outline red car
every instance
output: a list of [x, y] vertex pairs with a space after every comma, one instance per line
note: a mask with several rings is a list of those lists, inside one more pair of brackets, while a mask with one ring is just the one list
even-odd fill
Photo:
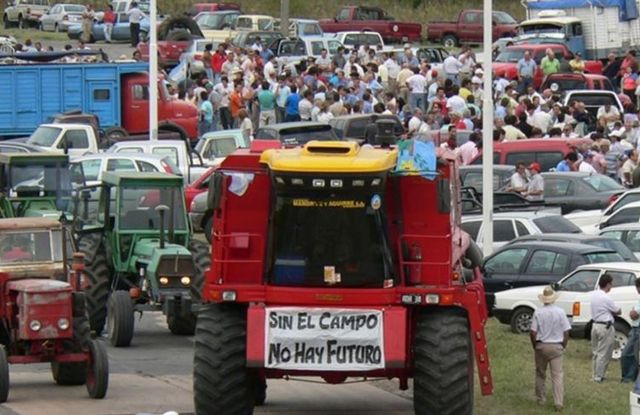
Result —
[[[427, 26], [427, 40], [434, 42], [441, 42], [446, 48], [454, 47], [462, 43], [483, 43], [483, 10], [462, 10], [459, 14], [457, 22], [429, 22]], [[513, 37], [516, 33], [518, 23], [512, 16], [505, 12], [501, 11], [493, 11], [493, 39], [498, 39], [504, 37]]]
[[[196, 22], [191, 17], [184, 16], [164, 20], [158, 27], [157, 34], [157, 40], [158, 58], [160, 65], [166, 68], [171, 68], [177, 65], [183, 52], [187, 49], [191, 40], [195, 38], [204, 38], [203, 34]], [[145, 42], [140, 42], [137, 47], [143, 60], [149, 61], [149, 44]]]
[[369, 31], [378, 32], [385, 41], [397, 42], [412, 41], [417, 41], [421, 40], [422, 25], [418, 23], [411, 23], [396, 21], [391, 17], [386, 15], [383, 9], [377, 7], [363, 6], [345, 6], [340, 10], [335, 18], [331, 19], [324, 19], [319, 21], [320, 26], [324, 32], [333, 33], [345, 31]]
[[[504, 75], [509, 80], [517, 80], [517, 64], [519, 60], [523, 58], [525, 52], [529, 50], [532, 58], [538, 66], [534, 75], [534, 86], [537, 90], [542, 85], [543, 79], [543, 73], [539, 66], [542, 59], [545, 55], [545, 51], [549, 48], [552, 49], [556, 57], [569, 61], [575, 57], [564, 44], [519, 44], [507, 47], [497, 56], [493, 64], [493, 68], [496, 76]], [[599, 61], [585, 61], [585, 73], [592, 74], [602, 74], [603, 63]]]
[[197, 180], [185, 187], [185, 200], [188, 213], [191, 211], [191, 203], [195, 197], [199, 194], [208, 191], [209, 177], [212, 175], [216, 168], [212, 167], [200, 176]]

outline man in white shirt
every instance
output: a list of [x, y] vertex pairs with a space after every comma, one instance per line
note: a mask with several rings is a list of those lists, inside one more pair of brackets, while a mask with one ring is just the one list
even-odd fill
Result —
[[598, 280], [599, 289], [595, 290], [591, 297], [591, 315], [593, 322], [591, 333], [592, 356], [593, 368], [593, 381], [597, 383], [603, 382], [613, 352], [615, 330], [613, 326], [614, 322], [614, 316], [621, 315], [621, 310], [608, 295], [613, 285], [613, 279], [611, 275], [607, 273]]
[[447, 99], [447, 105], [446, 103], [447, 108], [450, 108], [450, 112], [454, 112], [462, 114], [467, 107], [467, 103], [462, 97], [458, 95], [458, 89], [455, 85], [452, 90], [453, 95]]
[[130, 28], [131, 46], [136, 47], [139, 42], [140, 24], [141, 19], [145, 16], [143, 12], [138, 8], [138, 5], [135, 1], [131, 3], [130, 9], [126, 12], [129, 18]]
[[527, 200], [534, 201], [540, 201], [544, 199], [544, 178], [540, 175], [541, 168], [540, 163], [534, 162], [529, 165], [528, 169], [530, 173], [529, 181], [527, 185], [527, 189], [524, 194]]
[[418, 107], [419, 108], [414, 108], [414, 114], [409, 121], [408, 126], [408, 137], [412, 137], [420, 132], [422, 126], [425, 124], [423, 120], [423, 113], [422, 109]]
[[528, 124], [539, 129], [544, 134], [546, 134], [550, 128], [552, 124], [552, 117], [549, 113], [549, 109], [547, 105], [543, 103], [539, 109], [535, 109], [532, 114], [528, 116], [527, 121]]
[[328, 51], [324, 48], [322, 48], [320, 56], [316, 59], [316, 63], [322, 74], [326, 76], [330, 74], [331, 74], [331, 64], [332, 58], [328, 55]]
[[446, 78], [452, 80], [456, 84], [458, 83], [459, 73], [463, 65], [458, 59], [455, 55], [451, 54], [443, 61], [443, 70], [445, 74]]
[[516, 172], [511, 176], [510, 180], [510, 184], [507, 190], [510, 191], [522, 194], [526, 193], [528, 186], [528, 180], [526, 174], [526, 165], [522, 162], [518, 162], [516, 166]]
[[616, 121], [620, 121], [620, 113], [618, 109], [614, 106], [608, 103], [598, 108], [596, 117], [600, 125], [611, 129]]
[[425, 90], [427, 83], [426, 78], [420, 73], [418, 68], [413, 68], [414, 75], [409, 77], [406, 82], [410, 90], [410, 96], [409, 103], [412, 109], [419, 108], [425, 110], [426, 108]]
[[478, 134], [474, 132], [469, 135], [468, 141], [459, 147], [459, 152], [461, 160], [463, 165], [469, 165], [471, 162], [477, 155], [479, 153], [478, 144], [481, 143], [481, 138]]
[[590, 151], [585, 154], [583, 159], [580, 163], [578, 169], [579, 172], [583, 172], [591, 174], [597, 174], [597, 173], [596, 169], [592, 166], [594, 156], [593, 152]]
[[558, 295], [551, 286], [546, 286], [538, 298], [543, 305], [534, 312], [531, 322], [530, 339], [534, 350], [536, 371], [535, 391], [538, 402], [544, 404], [546, 397], [545, 383], [547, 366], [550, 366], [552, 387], [555, 409], [560, 412], [563, 408], [564, 385], [563, 378], [563, 355], [568, 342], [571, 325], [563, 309], [552, 304], [558, 299]]

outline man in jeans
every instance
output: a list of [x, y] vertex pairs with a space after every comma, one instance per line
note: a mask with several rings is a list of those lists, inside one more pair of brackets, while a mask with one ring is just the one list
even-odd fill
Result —
[[614, 320], [614, 316], [621, 314], [621, 310], [608, 295], [613, 285], [613, 280], [611, 275], [607, 273], [601, 277], [598, 283], [599, 289], [595, 290], [591, 297], [591, 314], [593, 321], [591, 332], [592, 358], [593, 366], [593, 382], [600, 383], [604, 381], [607, 368], [612, 357], [612, 353], [614, 345], [614, 337], [615, 331], [613, 326]]
[[[639, 300], [629, 314], [632, 321], [627, 343], [622, 352], [620, 362], [621, 363], [622, 383], [634, 383], [638, 375], [638, 354], [640, 351], [640, 302]], [[640, 295], [640, 279], [636, 279], [635, 284], [636, 290]]]
[[538, 297], [544, 306], [535, 311], [532, 319], [530, 335], [530, 339], [534, 350], [536, 371], [535, 384], [535, 392], [539, 404], [544, 405], [546, 398], [545, 382], [547, 365], [550, 366], [554, 403], [556, 411], [561, 411], [563, 407], [564, 386], [563, 381], [563, 356], [569, 337], [571, 326], [564, 311], [553, 304], [559, 296], [550, 286], [546, 286], [543, 291]]

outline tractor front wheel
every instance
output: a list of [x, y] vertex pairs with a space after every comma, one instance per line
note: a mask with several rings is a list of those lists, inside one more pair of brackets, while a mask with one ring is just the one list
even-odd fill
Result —
[[201, 301], [202, 293], [201, 295], [205, 278], [205, 273], [211, 264], [211, 249], [210, 245], [203, 242], [192, 239], [189, 244], [188, 248], [192, 255], [195, 264], [196, 272], [195, 278], [191, 285], [191, 295], [194, 303], [198, 303]]
[[246, 309], [238, 306], [212, 304], [204, 306], [199, 312], [196, 327], [195, 339], [193, 380], [194, 392], [195, 413], [200, 415], [207, 414], [230, 415], [249, 415], [253, 413], [254, 401], [255, 378], [246, 366]]
[[[58, 385], [81, 385], [86, 383], [87, 375], [87, 367], [86, 362], [51, 362], [51, 368], [52, 374], [55, 381]], [[91, 340], [89, 323], [87, 317], [77, 317], [73, 319], [73, 343], [71, 350], [76, 353], [82, 352], [88, 350], [89, 344]]]
[[100, 335], [104, 328], [107, 311], [107, 303], [109, 296], [111, 280], [111, 276], [105, 255], [104, 250], [99, 241], [94, 238], [83, 238], [80, 242], [79, 250], [85, 254], [85, 266], [84, 277], [88, 285], [85, 290], [87, 310], [89, 315], [90, 328]]
[[9, 365], [8, 361], [7, 352], [4, 346], [0, 345], [0, 403], [6, 402], [8, 398], [10, 381], [9, 372]]
[[414, 409], [416, 415], [436, 414], [445, 415], [458, 415], [473, 414], [473, 358], [470, 333], [467, 318], [460, 309], [436, 309], [422, 310], [417, 320], [413, 349], [415, 358], [414, 365]]
[[128, 291], [120, 290], [112, 293], [109, 300], [108, 313], [108, 333], [112, 345], [116, 347], [128, 347], [132, 340], [134, 329], [134, 313], [133, 302]]
[[176, 300], [174, 311], [172, 314], [167, 316], [167, 324], [172, 334], [177, 335], [193, 335], [195, 331], [196, 317], [191, 311], [187, 315], [183, 315], [182, 309], [184, 305], [181, 300]]
[[103, 344], [96, 340], [90, 340], [89, 345], [90, 359], [88, 363], [86, 386], [89, 396], [94, 399], [101, 399], [106, 396], [109, 380], [109, 373], [108, 356], [105, 348]]

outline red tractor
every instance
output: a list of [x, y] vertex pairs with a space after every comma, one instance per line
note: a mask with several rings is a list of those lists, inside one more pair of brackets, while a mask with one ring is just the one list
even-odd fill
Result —
[[106, 394], [108, 383], [108, 357], [103, 344], [91, 338], [88, 320], [85, 309], [85, 297], [80, 288], [83, 283], [83, 255], [74, 255], [72, 262], [69, 257], [73, 250], [69, 232], [58, 221], [47, 218], [0, 219], [0, 322], [0, 402], [7, 401], [9, 390], [9, 363], [22, 364], [50, 362], [54, 380], [61, 385], [85, 385], [91, 398], [102, 399]]
[[483, 395], [492, 393], [492, 383], [484, 327], [487, 317], [480, 264], [481, 254], [461, 229], [458, 172], [454, 157], [427, 143], [409, 140], [394, 148], [360, 147], [356, 142], [309, 142], [303, 148], [265, 150], [262, 154], [243, 149], [226, 158], [213, 176], [211, 203], [213, 207], [212, 262], [201, 293], [205, 304], [199, 312], [196, 326], [194, 365], [194, 397], [196, 414], [247, 415], [266, 400], [266, 379], [308, 376], [320, 377], [334, 385], [350, 378], [398, 378], [400, 389], [407, 389], [409, 377], [414, 379], [414, 405], [416, 414], [460, 415], [473, 413], [474, 354]]

